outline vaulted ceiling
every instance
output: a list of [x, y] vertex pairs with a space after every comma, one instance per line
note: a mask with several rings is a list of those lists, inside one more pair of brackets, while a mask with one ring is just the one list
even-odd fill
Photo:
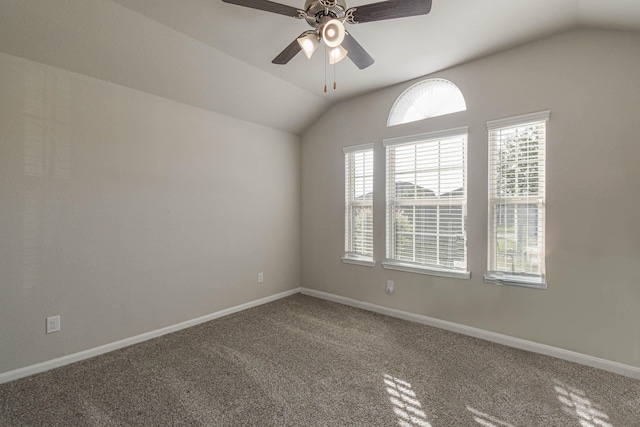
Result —
[[[325, 73], [324, 55], [316, 54], [310, 60], [300, 53], [287, 65], [274, 65], [270, 61], [302, 32], [310, 28], [305, 21], [224, 3], [219, 0], [3, 0], [0, 4], [0, 51], [111, 82], [227, 115], [293, 133], [299, 133], [334, 103], [357, 95], [435, 72], [489, 54], [554, 34], [578, 28], [590, 28], [640, 31], [640, 0], [434, 0], [430, 15], [347, 26], [348, 30], [377, 61], [370, 67], [361, 71], [347, 59], [336, 65], [337, 90], [332, 90], [333, 69], [328, 70], [329, 92], [323, 93]], [[302, 8], [304, 0], [279, 0], [284, 4]], [[374, 2], [369, 0], [346, 0], [349, 7]]]

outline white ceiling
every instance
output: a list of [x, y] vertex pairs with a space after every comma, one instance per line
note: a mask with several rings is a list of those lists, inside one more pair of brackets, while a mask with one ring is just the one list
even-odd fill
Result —
[[[270, 61], [302, 32], [310, 28], [305, 21], [224, 3], [219, 0], [1, 0], [0, 5], [0, 51], [102, 79], [217, 112], [298, 134], [333, 103], [356, 95], [432, 73], [495, 52], [556, 33], [578, 28], [596, 28], [640, 31], [640, 0], [434, 0], [430, 15], [347, 26], [348, 30], [377, 61], [373, 66], [360, 71], [347, 58], [336, 67], [338, 90], [332, 90], [333, 72], [328, 74], [329, 92], [324, 94], [324, 56], [318, 53], [310, 60], [300, 53], [287, 66], [274, 65]], [[284, 4], [301, 8], [305, 0], [279, 0]], [[369, 0], [347, 0], [348, 7], [374, 2]]]

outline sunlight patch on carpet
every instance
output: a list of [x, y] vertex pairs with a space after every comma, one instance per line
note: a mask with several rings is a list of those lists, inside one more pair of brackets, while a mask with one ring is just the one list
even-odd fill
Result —
[[486, 427], [514, 427], [513, 425], [508, 423], [488, 414], [482, 412], [470, 406], [466, 406], [467, 410], [472, 413], [475, 421], [480, 425]]
[[609, 416], [596, 404], [591, 401], [582, 390], [567, 385], [555, 379], [556, 384], [554, 387], [559, 401], [564, 405], [563, 409], [572, 416], [577, 417], [581, 427], [613, 427], [609, 420]]
[[426, 420], [426, 415], [422, 408], [421, 404], [412, 388], [411, 384], [407, 382], [386, 374], [384, 376], [384, 383], [387, 385], [386, 390], [390, 401], [393, 405], [393, 410], [398, 418], [398, 424], [402, 427], [432, 427], [430, 423]]

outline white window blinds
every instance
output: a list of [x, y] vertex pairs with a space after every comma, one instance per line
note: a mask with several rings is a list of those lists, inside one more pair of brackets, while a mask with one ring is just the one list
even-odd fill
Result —
[[384, 267], [393, 268], [394, 263], [442, 271], [465, 272], [467, 267], [466, 220], [466, 168], [467, 128], [459, 128], [453, 130], [385, 141], [387, 167], [387, 262]]
[[345, 156], [345, 250], [347, 259], [373, 260], [373, 180], [374, 176], [373, 165], [373, 144], [368, 144], [355, 147], [344, 148]]
[[489, 134], [489, 194], [488, 279], [507, 284], [520, 284], [526, 286], [543, 287], [545, 272], [544, 228], [545, 212], [545, 161], [546, 125], [549, 115], [549, 111], [487, 122]]

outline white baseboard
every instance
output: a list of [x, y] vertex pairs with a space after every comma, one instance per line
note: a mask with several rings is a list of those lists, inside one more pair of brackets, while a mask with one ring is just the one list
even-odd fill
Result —
[[197, 318], [167, 327], [159, 329], [94, 348], [29, 366], [6, 372], [0, 374], [0, 384], [29, 376], [86, 359], [148, 340], [154, 338], [190, 327], [251, 308], [258, 306], [289, 296], [300, 293], [300, 287], [236, 306]]
[[306, 288], [300, 288], [301, 293], [307, 295], [370, 311], [455, 332], [515, 348], [549, 356], [608, 371], [636, 379], [640, 379], [640, 368], [568, 350], [484, 330], [451, 322], [381, 306], [336, 295]]
[[547, 345], [521, 339], [451, 322], [373, 304], [319, 291], [306, 288], [297, 288], [256, 300], [171, 326], [152, 331], [122, 340], [51, 360], [0, 374], [0, 384], [19, 379], [119, 349], [170, 333], [274, 301], [279, 299], [299, 293], [378, 313], [467, 335], [515, 348], [546, 355], [619, 374], [636, 379], [640, 379], [640, 368]]

